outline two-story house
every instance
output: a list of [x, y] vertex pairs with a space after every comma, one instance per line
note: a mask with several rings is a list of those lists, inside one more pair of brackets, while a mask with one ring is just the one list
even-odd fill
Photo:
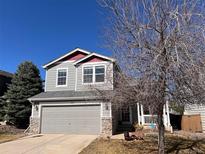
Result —
[[77, 48], [72, 51], [48, 63], [43, 66], [46, 72], [45, 83], [45, 91], [29, 99], [32, 104], [32, 114], [30, 120], [30, 132], [37, 133], [63, 133], [86, 134], [99, 134], [112, 135], [117, 130], [118, 124], [131, 124], [136, 121], [140, 124], [145, 124], [147, 119], [148, 123], [150, 115], [143, 114], [143, 109], [142, 105], [132, 106], [122, 109], [115, 108], [109, 100], [102, 99], [96, 92], [98, 90], [109, 92], [114, 91], [113, 80], [114, 72], [116, 64], [115, 59], [95, 53], [93, 53]]
[[102, 101], [94, 91], [96, 89], [113, 91], [113, 66], [116, 60], [105, 56], [90, 52], [77, 48], [72, 51], [48, 63], [43, 66], [46, 72], [45, 83], [45, 91], [29, 99], [32, 104], [32, 113], [30, 121], [30, 131], [36, 133], [66, 133], [89, 134], [99, 134], [103, 133], [108, 134], [112, 134], [112, 124], [111, 103]]

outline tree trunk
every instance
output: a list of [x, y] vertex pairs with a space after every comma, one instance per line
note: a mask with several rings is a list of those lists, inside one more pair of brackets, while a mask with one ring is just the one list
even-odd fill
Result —
[[158, 136], [158, 153], [160, 154], [164, 154], [165, 152], [165, 141], [164, 134], [165, 130], [163, 120], [163, 109], [162, 112], [159, 113], [158, 118], [158, 130], [159, 128], [158, 133], [159, 133]]

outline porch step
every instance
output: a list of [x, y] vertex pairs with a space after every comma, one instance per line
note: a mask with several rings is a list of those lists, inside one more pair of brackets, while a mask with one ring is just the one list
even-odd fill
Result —
[[121, 124], [123, 125], [118, 125], [118, 127], [117, 131], [121, 132], [126, 131], [133, 131], [133, 128], [131, 124]]

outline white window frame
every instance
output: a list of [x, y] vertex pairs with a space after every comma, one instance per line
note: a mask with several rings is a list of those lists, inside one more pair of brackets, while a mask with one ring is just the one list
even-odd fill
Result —
[[[94, 83], [94, 78], [93, 77], [94, 73], [93, 66], [84, 66], [82, 72], [82, 74], [83, 78], [82, 76], [83, 81], [82, 79], [83, 84], [90, 84]], [[88, 68], [92, 69], [92, 82], [88, 83], [84, 83], [84, 70], [86, 68]], [[90, 73], [90, 75], [91, 75], [91, 74]]]
[[[83, 64], [82, 67], [82, 84], [85, 85], [101, 84], [107, 83], [106, 82], [106, 68], [107, 70], [106, 65], [105, 63], [96, 63], [98, 64], [94, 63], [95, 64], [91, 63], [85, 63], [87, 64]], [[93, 71], [93, 82], [91, 83], [84, 83], [84, 68], [87, 67], [92, 67]], [[95, 67], [98, 66], [103, 66], [104, 68], [104, 82], [96, 82], [95, 73]]]
[[[94, 69], [95, 70], [94, 79], [95, 83], [105, 83], [105, 78], [106, 80], [105, 76], [106, 72], [105, 67], [104, 65], [99, 65], [101, 66], [94, 66], [93, 70]], [[104, 81], [102, 82], [96, 82], [96, 67], [100, 67], [103, 68], [104, 66]], [[97, 75], [102, 75], [102, 73], [98, 73]]]
[[[68, 81], [68, 68], [58, 68], [56, 72], [56, 87], [67, 87]], [[58, 74], [59, 70], [66, 70], [66, 84], [64, 85], [58, 85]]]

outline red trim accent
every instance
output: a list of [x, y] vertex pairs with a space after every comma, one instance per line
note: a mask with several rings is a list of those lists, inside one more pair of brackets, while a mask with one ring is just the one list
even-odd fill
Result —
[[89, 58], [84, 60], [85, 61], [80, 62], [83, 63], [94, 62], [98, 62], [107, 61], [105, 59], [94, 56], [93, 56]]
[[86, 62], [99, 62], [104, 61], [104, 60], [100, 58], [95, 57], [91, 59]]
[[72, 57], [68, 58], [68, 60], [78, 60], [85, 57], [87, 55], [80, 53], [78, 54], [77, 54]]
[[80, 59], [85, 57], [86, 56], [88, 55], [79, 51], [76, 52], [62, 59], [61, 61], [65, 61], [72, 60], [76, 61]]

